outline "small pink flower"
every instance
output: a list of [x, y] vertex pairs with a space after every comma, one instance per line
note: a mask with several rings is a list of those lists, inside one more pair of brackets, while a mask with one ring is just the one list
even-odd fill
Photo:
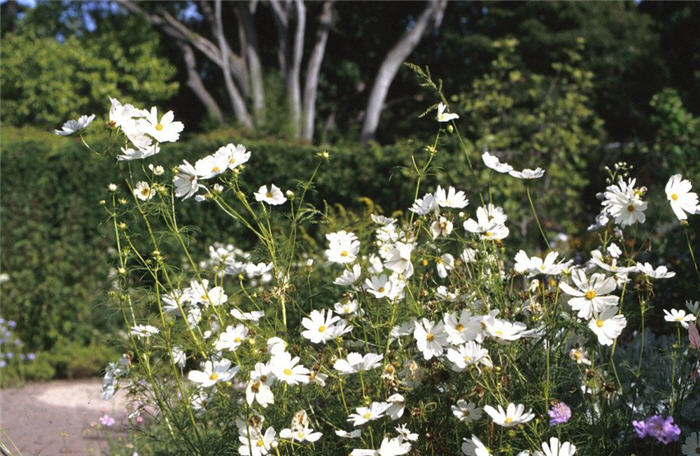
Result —
[[112, 417], [107, 414], [104, 414], [99, 420], [100, 424], [104, 426], [109, 427], [113, 426], [116, 422]]

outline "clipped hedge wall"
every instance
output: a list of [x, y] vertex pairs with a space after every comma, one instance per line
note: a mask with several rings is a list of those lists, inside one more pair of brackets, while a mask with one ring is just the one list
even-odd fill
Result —
[[[121, 324], [121, 316], [107, 305], [111, 266], [115, 263], [111, 227], [99, 202], [108, 197], [107, 185], [111, 182], [119, 183], [119, 168], [113, 160], [87, 150], [77, 138], [60, 138], [50, 133], [28, 128], [4, 128], [0, 134], [2, 149], [0, 154], [2, 226], [0, 269], [11, 278], [0, 286], [3, 317], [16, 320], [18, 334], [31, 350], [51, 350], [69, 340], [85, 345], [103, 338]], [[245, 188], [252, 192], [260, 185], [272, 182], [284, 189], [294, 188], [298, 180], [307, 180], [318, 160], [316, 153], [327, 149], [332, 157], [319, 174], [309, 200], [322, 209], [324, 201], [359, 210], [365, 207], [359, 197], [369, 197], [387, 210], [408, 207], [413, 193], [414, 180], [404, 178], [397, 164], [410, 163], [411, 145], [395, 146], [365, 150], [358, 146], [323, 148], [286, 142], [260, 140], [248, 141], [237, 138], [230, 131], [219, 131], [163, 146], [161, 153], [147, 161], [170, 169], [185, 159], [193, 162], [229, 142], [245, 144], [253, 155], [242, 177]], [[198, 203], [191, 199], [179, 205], [181, 224], [199, 227], [192, 235], [191, 244], [193, 251], [204, 257], [208, 246], [215, 241], [228, 242], [247, 247], [242, 229], [232, 224], [230, 219], [206, 203]], [[108, 144], [91, 138], [89, 142], [96, 151]]]

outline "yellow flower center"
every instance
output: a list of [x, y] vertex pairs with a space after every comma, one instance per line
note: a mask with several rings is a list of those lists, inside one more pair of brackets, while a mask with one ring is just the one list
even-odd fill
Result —
[[349, 254], [350, 253], [346, 250], [342, 250], [344, 251], [341, 251], [340, 255], [343, 257], [347, 257]]
[[150, 193], [150, 189], [148, 188], [144, 188], [141, 190], [141, 194], [144, 196], [148, 196]]
[[635, 208], [634, 205], [631, 204], [627, 206], [627, 211], [630, 212], [634, 212]]
[[491, 231], [487, 231], [485, 234], [486, 237], [489, 238], [493, 236], [493, 233]]
[[256, 443], [257, 446], [260, 447], [264, 446], [264, 441], [262, 439], [258, 439]]
[[596, 326], [600, 328], [601, 327], [603, 327], [604, 323], [602, 320], [598, 319], [597, 321], [596, 319]]
[[434, 334], [430, 333], [429, 332], [426, 336], [426, 340], [430, 342], [432, 342], [433, 341], [435, 337]]
[[464, 330], [464, 326], [461, 324], [457, 324], [455, 328], [457, 331], [462, 332]]
[[217, 172], [221, 170], [220, 169], [218, 166], [214, 166], [211, 171], [213, 172]]
[[364, 414], [363, 417], [365, 419], [370, 419], [371, 417], [371, 413], [368, 412]]
[[505, 420], [506, 425], [507, 424], [510, 424], [513, 420], [513, 418], [509, 417], [508, 416]]
[[429, 263], [427, 259], [423, 259], [422, 262], [423, 266], [427, 266]]
[[596, 293], [594, 290], [590, 290], [585, 293], [585, 298], [589, 300], [591, 300], [595, 298], [596, 297]]
[[161, 123], [158, 123], [155, 127], [156, 130], [158, 131], [162, 131], [164, 127], [163, 126]]
[[471, 361], [471, 357], [469, 356], [464, 356], [464, 360], [466, 363], [470, 363]]
[[504, 333], [500, 330], [496, 330], [494, 333], [498, 336], [502, 336], [503, 334]]
[[381, 286], [377, 289], [378, 293], [383, 293], [385, 290], [386, 289], [382, 286]]
[[209, 379], [213, 381], [217, 380], [219, 377], [217, 373], [213, 372], [210, 376]]
[[236, 337], [234, 340], [235, 343], [241, 343], [242, 341], [243, 340], [239, 337]]
[[318, 331], [322, 333], [325, 332], [326, 328], [325, 325], [321, 325], [318, 329]]
[[258, 393], [261, 385], [262, 384], [258, 381], [257, 381], [251, 385], [251, 389], [254, 393]]
[[288, 368], [285, 368], [283, 372], [286, 376], [292, 375], [292, 371]]
[[[671, 193], [671, 198], [674, 202], [675, 201], [678, 199], [678, 195], [674, 193], [672, 195]], [[696, 448], [696, 453], [700, 453], [699, 452]]]
[[271, 192], [266, 192], [266, 194], [265, 194], [267, 198], [271, 198], [273, 196]]

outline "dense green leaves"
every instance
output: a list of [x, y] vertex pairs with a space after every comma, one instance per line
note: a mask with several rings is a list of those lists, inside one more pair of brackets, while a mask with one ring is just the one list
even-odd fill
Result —
[[127, 29], [120, 32], [102, 34], [99, 40], [86, 40], [71, 36], [60, 42], [53, 37], [43, 37], [32, 31], [5, 35], [2, 41], [3, 69], [1, 76], [3, 95], [2, 121], [16, 125], [28, 124], [59, 127], [63, 122], [80, 114], [102, 111], [109, 97], [151, 103], [168, 99], [176, 93], [178, 84], [169, 80], [175, 75], [175, 68], [164, 59], [157, 57], [155, 53], [158, 45], [157, 37], [153, 35], [146, 41], [125, 45], [125, 35], [129, 33]]

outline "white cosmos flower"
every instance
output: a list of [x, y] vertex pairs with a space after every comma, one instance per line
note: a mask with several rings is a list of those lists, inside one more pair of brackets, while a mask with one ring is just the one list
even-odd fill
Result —
[[627, 322], [625, 316], [616, 314], [618, 310], [617, 306], [605, 308], [602, 312], [593, 314], [593, 318], [589, 321], [588, 326], [596, 335], [600, 344], [603, 345], [612, 345], [614, 339], [618, 337], [626, 326]]
[[348, 422], [352, 422], [354, 427], [357, 427], [373, 420], [376, 420], [383, 417], [390, 404], [385, 402], [372, 402], [369, 407], [360, 407], [356, 408], [356, 413], [350, 414], [347, 420]]
[[690, 181], [682, 178], [681, 174], [672, 175], [666, 185], [665, 190], [669, 202], [674, 213], [679, 220], [687, 220], [687, 214], [700, 214], [700, 206], [698, 203], [698, 194], [691, 192], [692, 186]]
[[280, 205], [285, 203], [287, 199], [283, 194], [280, 188], [271, 183], [269, 191], [267, 185], [262, 185], [254, 195], [255, 199], [260, 202], [264, 202], [271, 205]]
[[346, 359], [338, 359], [333, 366], [336, 370], [345, 375], [357, 373], [361, 371], [367, 371], [379, 367], [383, 358], [382, 354], [367, 353], [364, 356], [359, 353], [353, 352], [348, 354]]
[[199, 189], [204, 187], [198, 183], [197, 171], [195, 169], [190, 163], [185, 160], [182, 164], [178, 166], [178, 174], [176, 174], [174, 178], [175, 196], [186, 199], [196, 194]]
[[246, 387], [246, 400], [249, 406], [256, 400], [264, 409], [270, 404], [274, 403], [274, 396], [270, 387], [274, 381], [274, 377], [268, 365], [258, 362], [250, 373], [250, 380]]
[[264, 456], [269, 454], [270, 450], [277, 445], [277, 439], [276, 432], [273, 427], [268, 427], [264, 434], [251, 430], [250, 433], [246, 432], [239, 435], [239, 440], [242, 445], [238, 449], [239, 454], [242, 456]]
[[500, 162], [499, 158], [491, 154], [486, 150], [482, 155], [482, 159], [485, 165], [489, 168], [500, 173], [508, 173], [513, 170], [512, 166], [506, 163]]
[[453, 229], [453, 223], [449, 220], [444, 217], [440, 216], [439, 219], [433, 222], [430, 227], [430, 231], [433, 238], [434, 239], [441, 235], [446, 237], [450, 235]]
[[271, 369], [276, 378], [290, 385], [296, 385], [300, 383], [308, 383], [310, 370], [299, 364], [300, 357], [292, 357], [287, 351], [283, 351], [274, 354], [269, 363]]
[[472, 435], [471, 439], [464, 439], [461, 448], [463, 454], [467, 456], [489, 456], [493, 455], [490, 449], [483, 444], [479, 438], [474, 435]]
[[477, 220], [470, 218], [463, 223], [464, 229], [469, 232], [481, 235], [483, 239], [490, 240], [498, 240], [503, 239], [509, 235], [509, 229], [504, 224], [507, 218], [501, 209], [489, 204], [489, 206], [477, 208], [476, 214]]
[[459, 115], [452, 113], [446, 113], [447, 106], [443, 103], [439, 103], [437, 109], [437, 122], [448, 122], [459, 118]]
[[440, 207], [444, 207], [461, 209], [467, 206], [469, 201], [466, 198], [463, 191], [456, 191], [451, 185], [446, 192], [439, 184], [434, 195], [435, 200]]
[[515, 256], [515, 267], [516, 272], [523, 273], [527, 273], [531, 276], [537, 274], [556, 275], [560, 274], [573, 263], [573, 260], [556, 262], [559, 253], [554, 251], [547, 254], [544, 260], [536, 256], [528, 257], [525, 251], [521, 250]]
[[350, 454], [350, 456], [398, 456], [407, 454], [411, 449], [411, 445], [409, 442], [405, 442], [402, 438], [395, 438], [391, 439], [384, 437], [380, 445], [380, 448], [376, 450], [370, 449], [354, 449]]
[[65, 136], [70, 135], [76, 132], [85, 129], [95, 118], [95, 114], [89, 115], [83, 115], [76, 120], [72, 119], [67, 121], [62, 125], [61, 130], [55, 130], [56, 135]]
[[238, 320], [258, 322], [264, 315], [264, 311], [260, 311], [242, 312], [235, 308], [230, 311], [231, 315]]
[[631, 225], [635, 223], [645, 223], [645, 216], [644, 212], [647, 208], [648, 203], [640, 199], [643, 192], [641, 189], [635, 189], [634, 187], [636, 180], [632, 179], [627, 182], [620, 178], [617, 184], [609, 185], [604, 193], [605, 199], [602, 204], [605, 211], [614, 218], [615, 223], [621, 226]]
[[235, 326], [227, 326], [225, 331], [220, 334], [215, 344], [215, 349], [220, 351], [223, 350], [236, 351], [239, 346], [246, 340], [249, 331], [243, 324], [239, 324]]
[[594, 264], [598, 267], [606, 271], [611, 272], [615, 274], [619, 277], [624, 276], [630, 272], [636, 271], [636, 267], [632, 266], [630, 267], [626, 267], [618, 266], [617, 259], [613, 257], [610, 263], [605, 262], [605, 260], [600, 250], [594, 250], [590, 252], [591, 256], [590, 262]]
[[700, 432], [694, 432], [687, 437], [684, 443], [681, 448], [684, 456], [697, 456], [700, 452]]
[[473, 341], [470, 341], [455, 348], [452, 347], [448, 348], [446, 356], [453, 364], [452, 369], [457, 372], [462, 372], [470, 365], [474, 365], [481, 364], [487, 367], [492, 367], [493, 365], [487, 350], [477, 343]]
[[328, 309], [323, 311], [313, 310], [308, 318], [303, 318], [301, 324], [306, 330], [301, 333], [304, 338], [308, 339], [313, 343], [326, 343], [327, 341], [335, 339], [352, 330], [353, 326], [346, 326], [346, 321], [337, 316], [334, 316], [332, 310]]
[[159, 332], [158, 328], [150, 325], [139, 325], [141, 324], [131, 327], [131, 331], [134, 336], [141, 337], [149, 337], [153, 335], [158, 334]]
[[573, 456], [576, 452], [576, 446], [568, 442], [562, 442], [556, 437], [550, 437], [549, 443], [543, 442], [541, 446], [544, 453], [537, 451], [535, 452], [535, 456]]
[[484, 407], [484, 411], [490, 416], [494, 423], [504, 427], [512, 427], [522, 423], [530, 422], [535, 416], [531, 411], [525, 412], [525, 408], [523, 404], [517, 404], [509, 403], [505, 411], [501, 405], [498, 405], [498, 410], [489, 405]]
[[166, 112], [159, 120], [156, 107], [152, 107], [145, 117], [140, 122], [140, 126], [143, 130], [146, 133], [155, 139], [158, 143], [169, 142], [176, 142], [179, 138], [179, 134], [184, 128], [184, 124], [178, 121], [174, 121], [174, 115], [172, 111]]
[[419, 437], [420, 436], [416, 433], [412, 433], [406, 426], [406, 424], [402, 424], [402, 425], [395, 427], [395, 429], [399, 435], [398, 437], [404, 440], [404, 441], [408, 440], [409, 441], [417, 441]]
[[243, 145], [239, 144], [235, 146], [231, 143], [221, 147], [215, 152], [215, 156], [223, 158], [227, 165], [228, 169], [232, 170], [242, 165], [248, 161], [251, 155], [251, 154]]
[[361, 436], [361, 431], [360, 429], [356, 429], [350, 432], [344, 431], [346, 430], [342, 430], [338, 429], [340, 430], [335, 430], [335, 434], [340, 437], [343, 438], [351, 439], [358, 438]]
[[333, 283], [340, 286], [349, 286], [355, 283], [360, 278], [361, 272], [361, 266], [357, 264], [352, 266], [352, 269], [348, 269], [343, 272], [340, 276], [335, 279]]
[[397, 393], [390, 396], [387, 401], [390, 405], [386, 411], [386, 415], [390, 417], [393, 420], [397, 420], [403, 416], [405, 408], [405, 397], [402, 395]]
[[297, 427], [293, 429], [285, 428], [280, 431], [280, 438], [289, 439], [287, 440], [302, 442], [306, 441], [309, 442], [314, 442], [320, 439], [324, 435], [320, 432], [313, 432], [312, 428], [306, 427]]
[[700, 301], [696, 301], [694, 302], [688, 299], [685, 303], [686, 307], [690, 312], [691, 313], [697, 316], [700, 312]]
[[285, 352], [288, 345], [286, 341], [278, 337], [273, 337], [266, 340], [266, 345], [269, 353], [273, 356], [277, 354]]
[[116, 127], [123, 127], [131, 122], [135, 118], [145, 117], [148, 113], [148, 112], [142, 109], [138, 109], [130, 104], [123, 105], [117, 100], [110, 97], [110, 102], [111, 104], [109, 114], [109, 124]]
[[540, 178], [545, 174], [544, 170], [539, 167], [533, 170], [527, 168], [520, 171], [512, 170], [507, 173], [511, 176], [520, 179], [536, 179]]
[[477, 407], [475, 403], [469, 402], [463, 399], [459, 399], [456, 405], [452, 405], [451, 408], [453, 415], [460, 421], [466, 423], [470, 423], [475, 421], [481, 418], [482, 414], [482, 410]]
[[326, 238], [329, 242], [329, 248], [324, 252], [330, 262], [341, 264], [353, 263], [356, 259], [360, 249], [360, 243], [355, 234], [350, 232], [342, 231], [326, 234]]
[[443, 318], [445, 331], [448, 333], [448, 342], [454, 345], [459, 345], [478, 338], [481, 332], [481, 318], [472, 316], [469, 310], [463, 309], [458, 317], [456, 313], [446, 313]]
[[444, 347], [447, 343], [448, 336], [444, 329], [443, 322], [434, 323], [424, 317], [420, 322], [416, 321], [413, 334], [418, 348], [422, 353], [426, 360], [443, 355]]
[[409, 210], [419, 215], [426, 215], [432, 212], [439, 213], [439, 206], [437, 202], [435, 197], [431, 193], [427, 193], [421, 198], [415, 200], [415, 201]]
[[124, 161], [147, 158], [156, 154], [159, 153], [159, 146], [157, 142], [152, 144], [148, 144], [140, 148], [135, 149], [128, 147], [121, 147], [122, 154], [117, 156], [118, 161]]
[[411, 261], [411, 254], [414, 247], [412, 243], [397, 242], [387, 248], [384, 265], [388, 269], [407, 278], [413, 274], [413, 267]]
[[636, 263], [636, 267], [638, 271], [646, 275], [651, 278], [658, 279], [662, 279], [674, 277], [676, 274], [675, 272], [669, 271], [667, 267], [663, 265], [660, 266], [655, 269], [650, 263], [647, 262], [643, 264], [641, 263]]
[[664, 313], [665, 315], [664, 320], [670, 322], [680, 323], [683, 328], [688, 329], [690, 323], [696, 321], [695, 315], [691, 314], [686, 314], [685, 310], [679, 309], [673, 309], [672, 308], [670, 312], [664, 308]]
[[488, 335], [495, 339], [498, 342], [505, 343], [517, 340], [525, 336], [526, 326], [524, 323], [518, 322], [511, 322], [497, 318], [492, 314], [482, 317], [482, 322]]
[[156, 190], [150, 186], [147, 182], [143, 181], [139, 181], [135, 186], [133, 190], [133, 194], [139, 199], [143, 201], [147, 201], [151, 199], [155, 194]]
[[465, 248], [460, 255], [460, 259], [466, 264], [472, 263], [476, 261], [477, 251], [473, 249], [469, 248]]
[[357, 315], [355, 314], [363, 315], [364, 313], [360, 308], [357, 299], [346, 299], [345, 301], [334, 303], [334, 312], [339, 315]]
[[227, 359], [222, 359], [215, 361], [206, 361], [203, 365], [203, 370], [193, 370], [188, 373], [188, 379], [194, 383], [198, 383], [201, 388], [209, 387], [219, 382], [227, 381], [234, 377], [239, 370], [238, 366], [231, 367], [231, 361]]
[[602, 274], [595, 273], [591, 275], [590, 279], [586, 277], [585, 271], [579, 269], [573, 269], [571, 275], [572, 280], [577, 288], [574, 288], [566, 283], [562, 282], [558, 285], [564, 293], [574, 297], [569, 300], [569, 304], [573, 310], [578, 311], [577, 317], [584, 319], [589, 319], [594, 312], [598, 313], [607, 308], [616, 306], [619, 299], [616, 295], [608, 295], [615, 290], [617, 285], [613, 277], [607, 277]]
[[390, 296], [392, 293], [392, 282], [390, 282], [386, 275], [382, 274], [381, 276], [373, 276], [365, 280], [364, 286], [366, 291], [374, 296], [379, 299]]
[[442, 255], [436, 259], [436, 267], [439, 278], [447, 278], [448, 272], [454, 268], [454, 258], [451, 254], [447, 253]]
[[196, 161], [194, 167], [196, 174], [199, 179], [209, 179], [225, 172], [228, 168], [228, 161], [226, 156], [214, 154], [205, 157]]

